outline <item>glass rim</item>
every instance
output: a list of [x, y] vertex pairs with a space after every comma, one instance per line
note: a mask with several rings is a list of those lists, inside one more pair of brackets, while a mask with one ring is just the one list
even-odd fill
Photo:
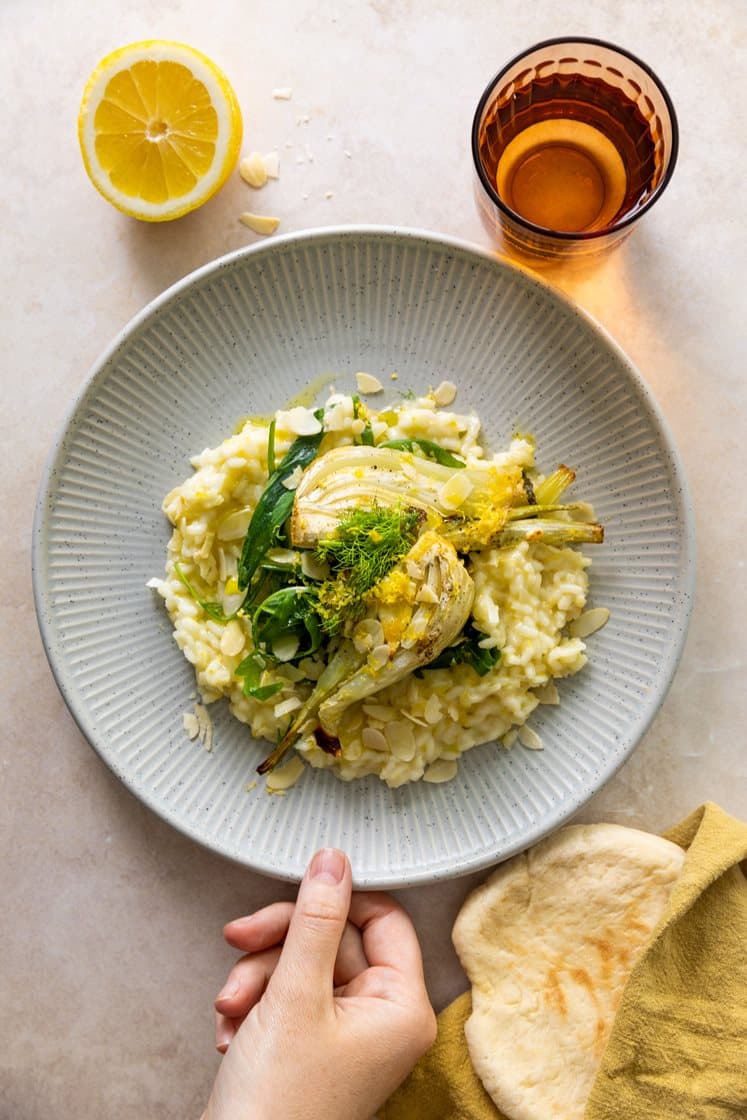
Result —
[[[506, 62], [486, 86], [478, 102], [473, 119], [471, 134], [471, 143], [474, 166], [481, 184], [489, 197], [504, 215], [523, 228], [540, 237], [557, 239], [563, 242], [588, 241], [609, 236], [626, 228], [648, 211], [661, 195], [671, 179], [677, 161], [679, 142], [679, 131], [677, 117], [671, 97], [661, 80], [651, 67], [631, 52], [610, 42], [593, 37], [577, 36], [561, 36], [540, 41], [522, 50]], [[549, 47], [575, 43], [586, 44], [602, 47], [618, 54], [632, 61], [653, 80], [663, 99], [669, 115], [672, 133], [670, 158], [664, 176], [647, 200], [636, 210], [620, 221], [601, 230], [585, 232], [560, 231], [533, 223], [504, 203], [485, 172], [479, 149], [479, 136], [481, 117], [498, 82], [513, 66], [532, 52]]]

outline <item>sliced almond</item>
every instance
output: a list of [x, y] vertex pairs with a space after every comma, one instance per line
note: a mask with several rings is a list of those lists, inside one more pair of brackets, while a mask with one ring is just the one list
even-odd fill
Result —
[[379, 379], [366, 372], [358, 372], [355, 374], [358, 391], [364, 394], [373, 394], [383, 391], [383, 386]]
[[276, 414], [277, 428], [295, 435], [316, 435], [322, 430], [322, 425], [319, 419], [315, 416], [313, 411], [303, 406], [297, 406], [288, 410], [278, 410]]
[[386, 723], [392, 720], [395, 714], [394, 710], [387, 705], [371, 702], [363, 704], [363, 712], [369, 719], [376, 720]]
[[277, 151], [266, 153], [263, 157], [262, 157], [267, 177], [274, 180], [279, 180], [279, 155]]
[[253, 511], [249, 508], [245, 507], [234, 511], [222, 518], [217, 524], [216, 533], [218, 540], [225, 541], [244, 539]]
[[442, 714], [442, 710], [439, 698], [433, 693], [429, 698], [425, 705], [424, 712], [424, 717], [429, 724], [434, 725], [440, 721]]
[[426, 584], [421, 586], [416, 595], [416, 602], [428, 604], [437, 604], [439, 600], [438, 596], [432, 588]]
[[524, 747], [531, 750], [543, 750], [543, 745], [540, 736], [531, 728], [526, 725], [523, 725], [519, 728], [518, 735], [519, 740]]
[[267, 170], [263, 156], [259, 152], [254, 151], [240, 161], [239, 170], [241, 176], [247, 184], [253, 188], [258, 189], [264, 186], [267, 181], [268, 175]]
[[194, 709], [194, 713], [198, 723], [198, 737], [207, 752], [211, 752], [213, 744], [213, 727], [211, 718], [205, 706], [201, 704], [195, 704]]
[[278, 87], [272, 90], [272, 96], [274, 99], [285, 100], [290, 100], [292, 97], [292, 87]]
[[352, 637], [355, 648], [360, 653], [367, 653], [384, 642], [384, 629], [379, 619], [363, 619], [355, 625]]
[[285, 489], [290, 490], [295, 490], [299, 484], [303, 474], [303, 469], [299, 464], [290, 475], [282, 479], [282, 484]]
[[274, 706], [273, 713], [275, 718], [280, 719], [301, 707], [302, 703], [301, 699], [297, 696], [291, 696], [286, 699], [281, 701]]
[[390, 649], [388, 644], [384, 643], [374, 647], [368, 657], [367, 662], [368, 665], [374, 673], [378, 672], [388, 664], [390, 656]]
[[435, 403], [439, 406], [446, 406], [452, 403], [455, 399], [457, 391], [457, 387], [454, 383], [445, 380], [434, 390], [432, 396]]
[[184, 730], [190, 740], [193, 740], [197, 738], [199, 733], [199, 724], [196, 716], [192, 713], [184, 713], [183, 718], [183, 724]]
[[603, 627], [607, 622], [610, 616], [609, 608], [599, 607], [586, 611], [570, 624], [569, 631], [572, 637], [583, 639], [594, 633]]
[[282, 662], [289, 661], [295, 656], [299, 646], [299, 641], [295, 634], [289, 633], [277, 638], [273, 644], [272, 650], [273, 654], [277, 660]]
[[424, 781], [434, 784], [438, 784], [450, 781], [456, 776], [457, 770], [457, 764], [456, 760], [439, 759], [430, 765], [426, 770], [423, 776]]
[[416, 751], [416, 744], [412, 724], [404, 720], [395, 720], [387, 724], [384, 732], [392, 754], [397, 758], [406, 762], [412, 761]]
[[439, 491], [439, 502], [448, 510], [456, 510], [461, 506], [473, 490], [473, 484], [463, 471], [456, 471], [443, 485]]
[[240, 221], [254, 232], [263, 236], [270, 235], [276, 231], [280, 223], [280, 218], [254, 214], [250, 212], [245, 212], [240, 215]]
[[541, 704], [550, 705], [558, 705], [560, 702], [560, 696], [555, 682], [551, 680], [541, 687], [534, 690], [535, 695]]
[[243, 649], [245, 642], [245, 634], [243, 628], [239, 622], [234, 619], [227, 623], [221, 636], [220, 645], [221, 651], [225, 656], [232, 657], [238, 655]]
[[300, 757], [296, 755], [280, 769], [274, 771], [268, 776], [267, 783], [267, 788], [269, 792], [275, 792], [284, 791], [292, 787], [297, 782], [304, 772], [305, 768], [305, 764]]
[[365, 727], [361, 734], [362, 743], [364, 748], [376, 751], [382, 753], [386, 753], [389, 749], [387, 741], [383, 733], [376, 728]]

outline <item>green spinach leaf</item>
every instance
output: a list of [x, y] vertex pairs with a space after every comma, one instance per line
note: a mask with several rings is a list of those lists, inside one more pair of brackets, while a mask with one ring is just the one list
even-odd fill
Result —
[[266, 663], [261, 654], [255, 652], [248, 655], [237, 667], [235, 671], [236, 676], [243, 679], [242, 686], [243, 694], [260, 701], [265, 701], [280, 691], [284, 687], [280, 681], [264, 686], [260, 685], [261, 676], [266, 667]]
[[[238, 567], [237, 582], [241, 590], [247, 588], [268, 549], [278, 540], [284, 524], [292, 511], [294, 492], [282, 484], [299, 467], [304, 470], [316, 456], [324, 433], [323, 429], [317, 434], [306, 436], [300, 436], [293, 442], [277, 468], [271, 475], [255, 509], [244, 540]], [[323, 420], [323, 408], [315, 412], [316, 419]]]
[[379, 445], [381, 447], [405, 450], [415, 453], [417, 448], [427, 457], [444, 466], [452, 468], [465, 468], [466, 464], [451, 453], [432, 441], [425, 439], [415, 439], [403, 438], [384, 442]]

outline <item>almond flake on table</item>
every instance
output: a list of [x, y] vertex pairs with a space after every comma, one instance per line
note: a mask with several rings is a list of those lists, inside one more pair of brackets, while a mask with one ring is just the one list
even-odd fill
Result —
[[280, 223], [280, 219], [276, 217], [261, 215], [249, 212], [245, 212], [240, 215], [240, 221], [254, 232], [264, 236], [270, 235], [276, 231]]
[[276, 180], [279, 179], [279, 155], [277, 151], [272, 151], [262, 156], [268, 178]]
[[291, 100], [293, 91], [291, 87], [279, 87], [272, 90], [272, 98], [280, 100]]
[[242, 178], [248, 185], [255, 189], [259, 189], [264, 186], [268, 178], [268, 173], [264, 159], [259, 152], [253, 151], [248, 156], [241, 160], [239, 167], [239, 171]]

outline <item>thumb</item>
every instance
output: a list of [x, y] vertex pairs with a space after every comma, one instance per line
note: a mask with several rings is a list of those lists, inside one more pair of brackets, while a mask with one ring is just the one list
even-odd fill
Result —
[[335, 961], [346, 924], [352, 893], [352, 878], [350, 864], [345, 854], [338, 849], [326, 848], [318, 851], [312, 859], [302, 881], [283, 949], [273, 977], [277, 986], [292, 991], [294, 997], [313, 1002], [332, 999]]

